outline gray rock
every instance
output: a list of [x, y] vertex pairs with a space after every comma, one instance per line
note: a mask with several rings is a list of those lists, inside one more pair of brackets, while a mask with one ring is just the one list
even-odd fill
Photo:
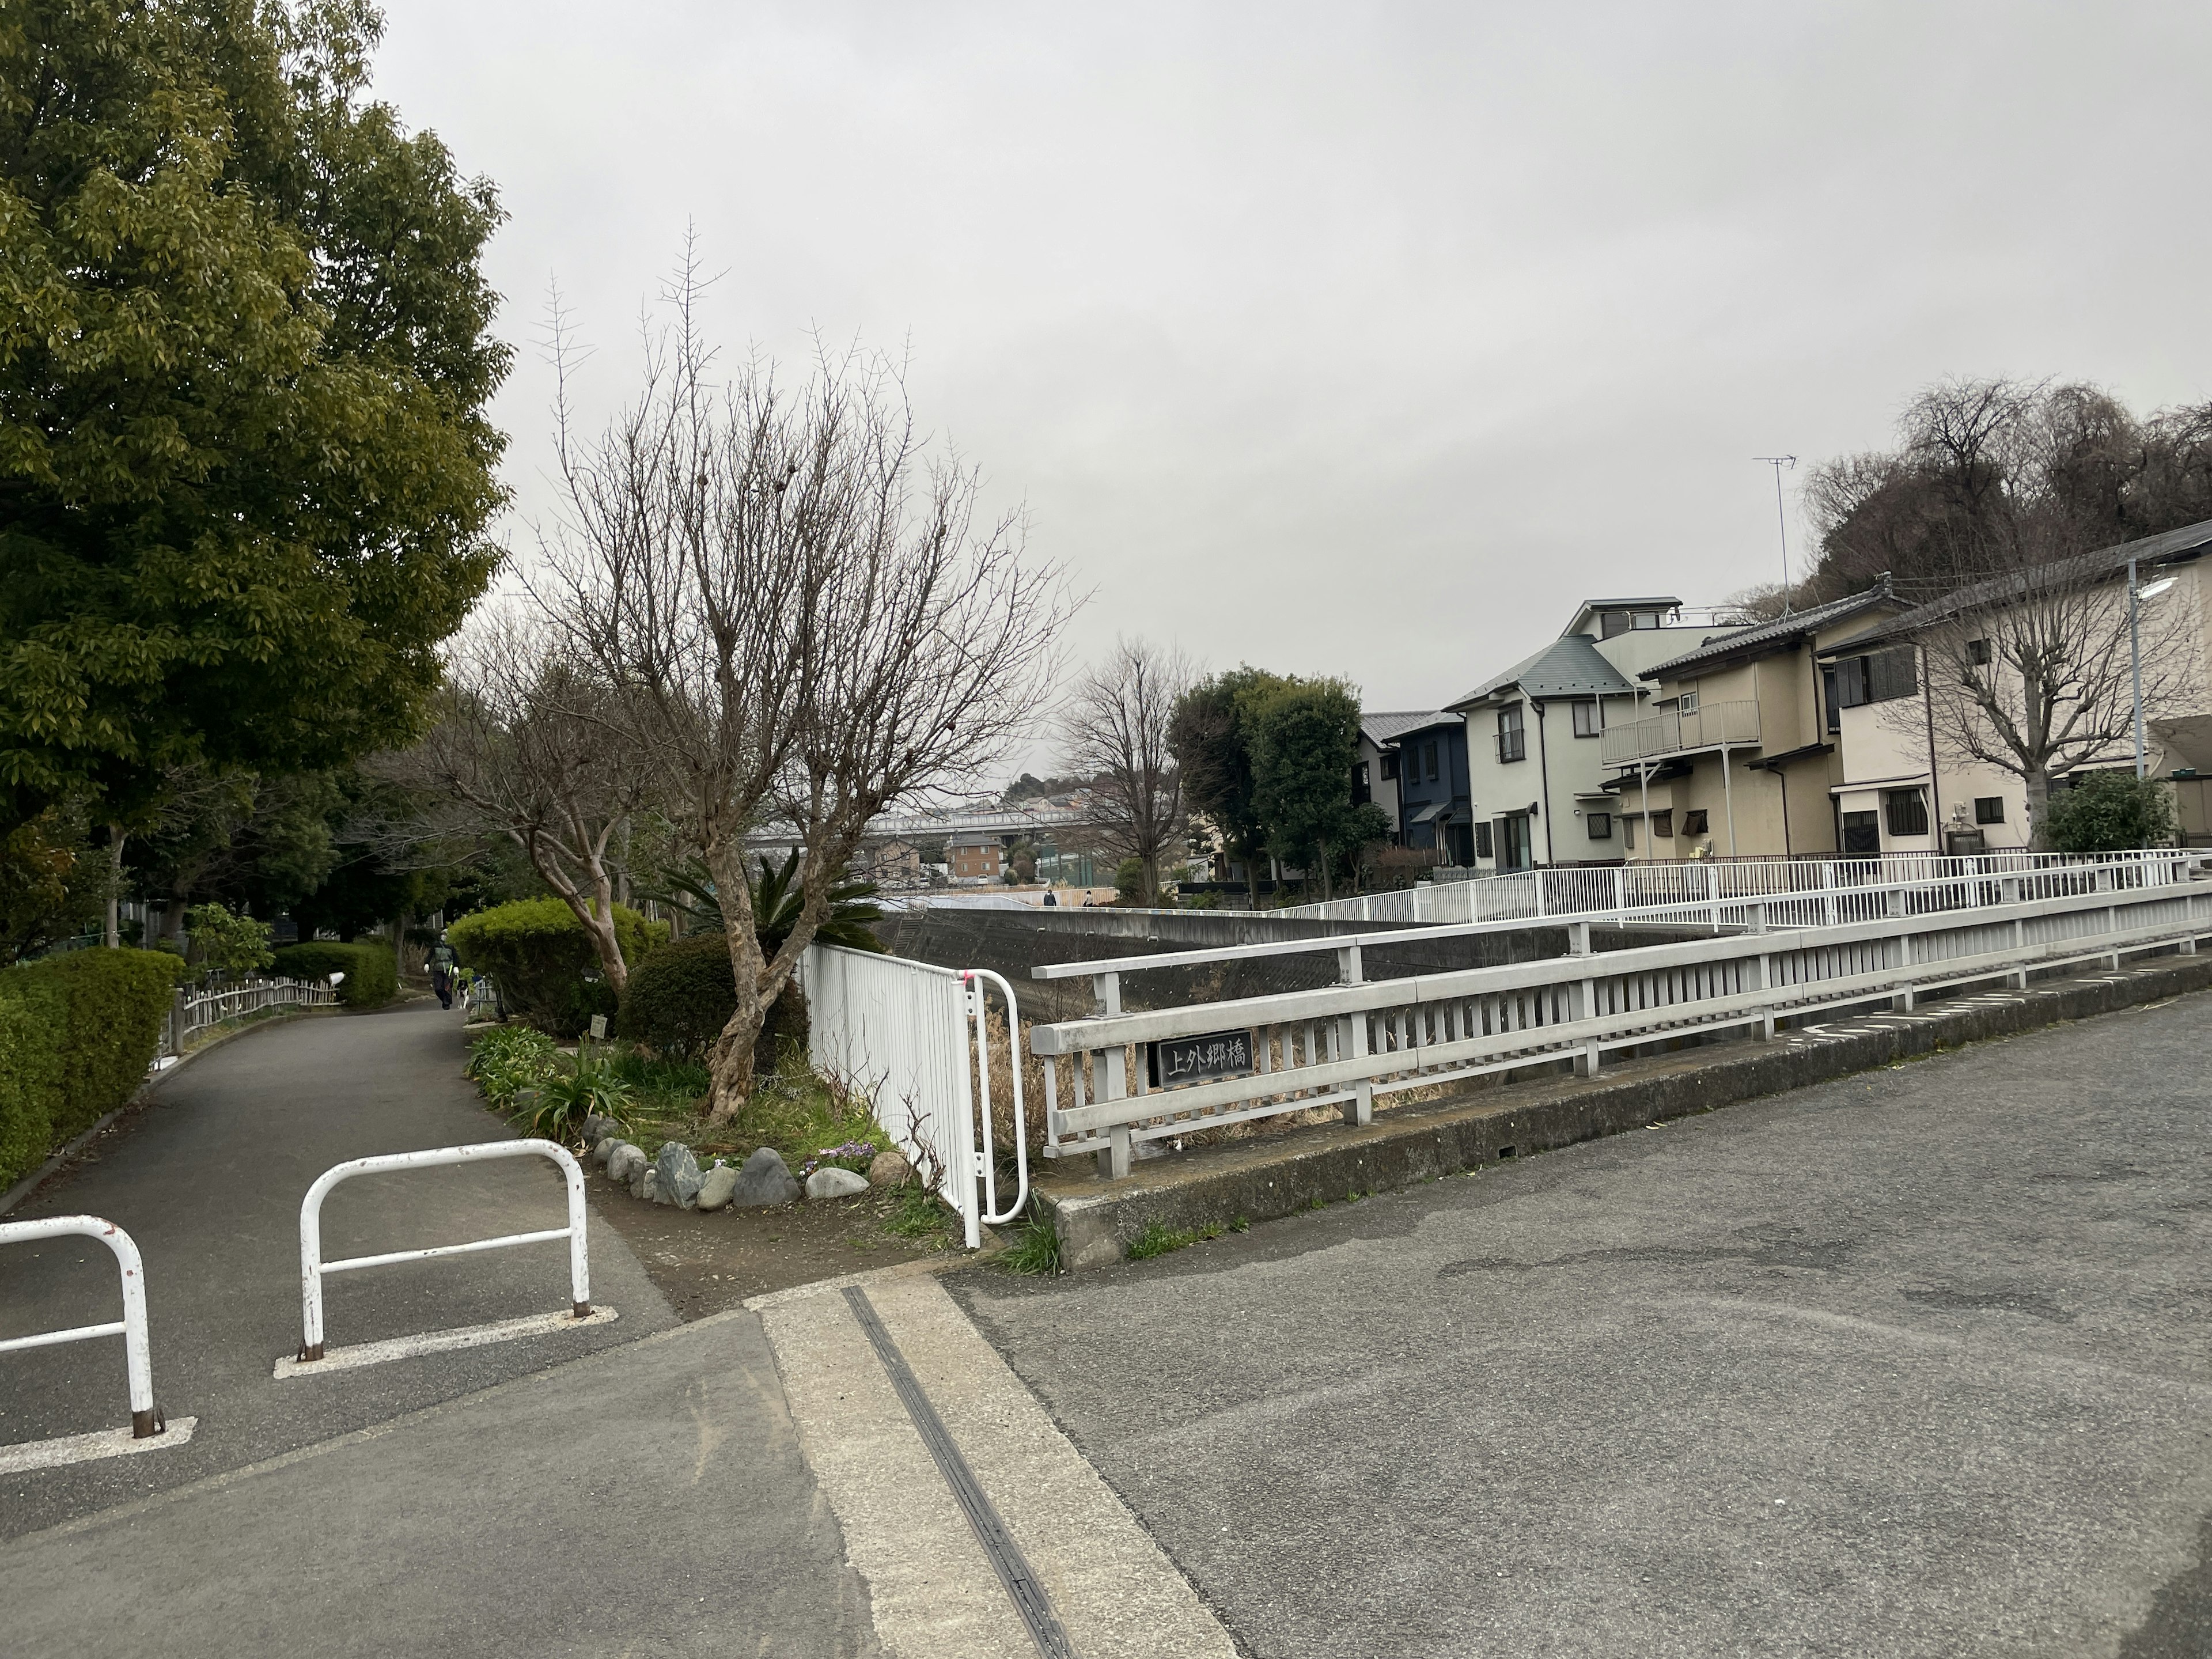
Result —
[[802, 1191], [779, 1153], [772, 1147], [762, 1147], [750, 1155], [741, 1166], [729, 1200], [732, 1206], [751, 1206], [781, 1205], [796, 1201]]
[[609, 1134], [596, 1140], [592, 1155], [594, 1162], [604, 1167], [607, 1164], [611, 1154], [617, 1146], [622, 1144], [617, 1137]]
[[681, 1142], [670, 1141], [661, 1147], [653, 1164], [659, 1183], [659, 1200], [685, 1208], [694, 1207], [702, 1179], [694, 1152]]
[[649, 1163], [641, 1168], [631, 1183], [630, 1191], [633, 1197], [649, 1202], [662, 1202], [657, 1170]]
[[738, 1168], [718, 1161], [703, 1174], [695, 1206], [701, 1212], [717, 1211], [729, 1204], [739, 1177]]
[[620, 1140], [625, 1127], [617, 1119], [599, 1114], [592, 1114], [586, 1117], [580, 1127], [581, 1139], [587, 1145], [596, 1145], [599, 1141], [611, 1137]]
[[868, 1191], [868, 1180], [849, 1170], [836, 1166], [826, 1166], [811, 1172], [805, 1183], [805, 1194], [810, 1200], [826, 1200], [849, 1197]]
[[870, 1164], [866, 1178], [871, 1186], [896, 1186], [904, 1184], [913, 1174], [909, 1161], [896, 1150], [887, 1150], [878, 1154]]
[[606, 1166], [609, 1176], [618, 1182], [629, 1183], [647, 1161], [641, 1149], [633, 1144], [625, 1141], [617, 1144], [610, 1153]]

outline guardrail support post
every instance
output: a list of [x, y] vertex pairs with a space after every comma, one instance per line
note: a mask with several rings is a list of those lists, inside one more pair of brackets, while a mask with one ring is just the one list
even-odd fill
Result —
[[[1365, 1059], [1370, 1053], [1367, 1015], [1363, 1012], [1342, 1017], [1339, 1022], [1339, 1049], [1356, 1059]], [[1373, 1117], [1373, 1091], [1371, 1080], [1364, 1079], [1354, 1085], [1353, 1097], [1343, 1106], [1344, 1121], [1359, 1126], [1371, 1123]], [[1361, 945], [1355, 943], [1338, 951], [1341, 983], [1353, 985], [1364, 983], [1364, 960]]]

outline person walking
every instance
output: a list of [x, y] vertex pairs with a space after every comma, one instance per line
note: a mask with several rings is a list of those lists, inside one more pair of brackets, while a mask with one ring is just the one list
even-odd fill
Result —
[[429, 953], [429, 965], [432, 987], [443, 1009], [450, 1010], [453, 1003], [457, 954], [442, 933]]

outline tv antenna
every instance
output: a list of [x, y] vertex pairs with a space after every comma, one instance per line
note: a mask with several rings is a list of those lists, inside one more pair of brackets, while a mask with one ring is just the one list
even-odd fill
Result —
[[1798, 459], [1792, 455], [1754, 457], [1754, 460], [1770, 465], [1773, 470], [1777, 499], [1778, 525], [1781, 536], [1783, 613], [1786, 617], [1791, 611], [1786, 520], [1782, 480], [1784, 470], [1793, 470]]

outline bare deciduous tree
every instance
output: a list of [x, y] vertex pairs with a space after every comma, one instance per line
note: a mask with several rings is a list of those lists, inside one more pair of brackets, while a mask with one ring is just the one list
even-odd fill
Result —
[[1158, 895], [1163, 855], [1183, 840], [1187, 827], [1180, 768], [1170, 746], [1169, 732], [1177, 706], [1196, 680], [1194, 669], [1182, 652], [1139, 640], [1118, 640], [1111, 654], [1082, 676], [1068, 699], [1060, 723], [1063, 760], [1075, 772], [1091, 776], [1095, 828], [1105, 849], [1118, 860], [1140, 860], [1147, 893]]
[[[1942, 600], [1899, 619], [1920, 648], [1925, 710], [1901, 702], [1883, 719], [1902, 732], [1921, 720], [1939, 755], [1956, 763], [1980, 763], [2021, 780], [2037, 846], [2044, 846], [2051, 780], [2082, 766], [2132, 757], [2134, 685], [2125, 561], [2110, 550], [2030, 563], [2033, 552], [2048, 548], [2040, 535], [2018, 538], [2012, 551], [2023, 563], [2006, 574], [1963, 586]], [[2140, 609], [2140, 650], [2144, 720], [2196, 710], [2197, 616], [2186, 593], [2176, 593]]]
[[[767, 1012], [829, 912], [831, 882], [813, 878], [849, 862], [871, 817], [893, 803], [971, 776], [1029, 722], [1050, 680], [1055, 639], [1071, 609], [1056, 572], [1024, 566], [1019, 514], [979, 523], [977, 475], [918, 436], [896, 367], [878, 356], [822, 354], [804, 388], [787, 389], [769, 363], [750, 360], [718, 388], [698, 316], [702, 280], [689, 258], [666, 296], [672, 324], [648, 338], [643, 390], [596, 438], [578, 433], [568, 407], [566, 325], [556, 317], [555, 356], [563, 386], [557, 437], [565, 514], [544, 538], [543, 599], [603, 682], [621, 690], [610, 707], [611, 726], [650, 769], [660, 810], [713, 872], [739, 997], [712, 1054], [711, 1118], [733, 1117], [751, 1095], [754, 1047]], [[771, 823], [803, 849], [805, 886], [800, 919], [771, 958], [764, 958], [752, 921], [745, 865], [747, 832]]]
[[416, 749], [384, 759], [379, 769], [393, 781], [429, 788], [451, 805], [428, 824], [411, 827], [411, 833], [445, 838], [459, 834], [511, 842], [577, 917], [608, 980], [619, 995], [627, 987], [629, 967], [620, 951], [613, 913], [618, 880], [609, 854], [644, 800], [648, 771], [621, 734], [609, 684], [566, 651], [562, 635], [542, 621], [508, 609], [482, 620], [451, 652], [434, 726]]

